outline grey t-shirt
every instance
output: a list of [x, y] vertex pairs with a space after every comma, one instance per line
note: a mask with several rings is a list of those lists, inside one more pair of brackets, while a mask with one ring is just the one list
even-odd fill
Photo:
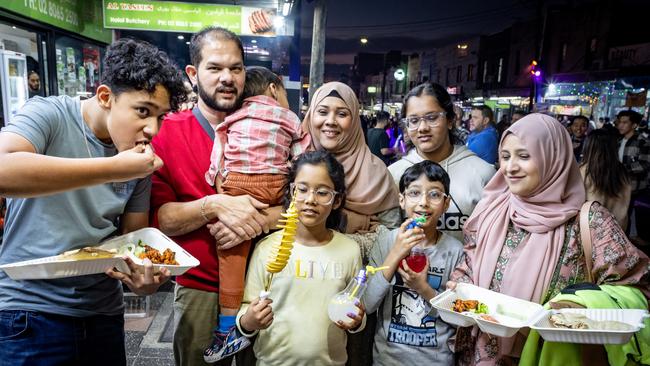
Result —
[[[0, 247], [0, 264], [10, 263], [61, 254], [66, 251], [95, 244], [114, 234], [119, 226], [120, 216], [125, 212], [146, 212], [149, 208], [151, 182], [149, 178], [121, 183], [111, 183], [35, 198], [9, 198], [3, 243]], [[116, 315], [123, 313], [123, 300], [121, 283], [102, 274], [47, 280], [12, 280], [0, 269], [0, 310], [26, 310], [80, 317], [96, 315]], [[116, 148], [97, 139], [90, 128], [82, 121], [79, 99], [64, 96], [46, 98], [34, 97], [27, 102], [2, 131], [18, 134], [31, 142], [37, 153], [56, 157], [77, 158], [108, 157], [118, 154]]]
[[[396, 272], [391, 282], [386, 281], [385, 277], [379, 273], [371, 278], [364, 296], [364, 303], [369, 313], [379, 310], [377, 328], [375, 333], [373, 355], [374, 365], [422, 364], [431, 365], [454, 365], [454, 356], [446, 342], [455, 334], [456, 328], [445, 323], [438, 315], [437, 311], [416, 292], [405, 286], [400, 275]], [[437, 245], [424, 248], [429, 261], [428, 284], [439, 293], [443, 291], [451, 273], [463, 257], [463, 246], [458, 240], [444, 232]], [[388, 230], [384, 229], [379, 234], [376, 243], [370, 253], [370, 266], [381, 266], [395, 242], [399, 229]]]

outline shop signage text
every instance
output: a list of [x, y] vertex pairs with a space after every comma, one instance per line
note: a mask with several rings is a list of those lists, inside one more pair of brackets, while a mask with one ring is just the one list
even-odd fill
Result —
[[166, 1], [155, 1], [125, 0], [117, 1], [103, 0], [104, 27], [108, 28], [193, 33], [207, 26], [217, 26], [225, 28], [239, 35], [271, 36], [292, 34], [286, 25], [276, 23], [276, 8], [258, 8], [230, 5], [199, 3], [189, 3]]
[[0, 8], [12, 11], [22, 16], [32, 19], [93, 39], [107, 43], [111, 43], [111, 31], [102, 27], [101, 20], [102, 3], [98, 0], [87, 1], [85, 0], [4, 0], [0, 2]]

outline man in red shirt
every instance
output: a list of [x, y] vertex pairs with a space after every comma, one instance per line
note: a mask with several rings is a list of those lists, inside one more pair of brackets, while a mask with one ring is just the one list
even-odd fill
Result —
[[[190, 47], [191, 65], [186, 66], [186, 71], [198, 91], [199, 96], [198, 105], [192, 110], [176, 113], [167, 117], [152, 144], [156, 153], [164, 161], [164, 167], [156, 172], [152, 179], [152, 195], [153, 223], [199, 260], [201, 264], [177, 278], [174, 305], [174, 356], [177, 365], [204, 365], [203, 351], [211, 342], [216, 317], [219, 313], [218, 298], [219, 285], [218, 280], [217, 242], [230, 245], [253, 238], [269, 230], [269, 224], [279, 216], [279, 209], [267, 215], [258, 212], [268, 206], [248, 196], [229, 196], [215, 193], [214, 189], [205, 181], [204, 175], [210, 165], [210, 158], [216, 126], [224, 120], [226, 115], [238, 107], [245, 80], [242, 43], [236, 35], [222, 28], [209, 27], [192, 36]], [[220, 227], [212, 237], [209, 229], [216, 220]]]

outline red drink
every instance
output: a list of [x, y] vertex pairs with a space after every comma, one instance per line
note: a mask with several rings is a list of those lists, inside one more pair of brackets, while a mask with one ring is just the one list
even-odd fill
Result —
[[418, 272], [418, 273], [424, 270], [426, 265], [426, 256], [423, 252], [417, 251], [412, 251], [410, 255], [406, 258], [406, 261], [408, 265], [414, 272]]
[[[421, 249], [417, 248], [412, 248], [410, 255], [405, 258], [406, 262], [410, 269], [414, 271], [419, 273], [425, 269], [427, 259], [425, 253]], [[404, 269], [402, 264], [400, 261], [400, 268]]]

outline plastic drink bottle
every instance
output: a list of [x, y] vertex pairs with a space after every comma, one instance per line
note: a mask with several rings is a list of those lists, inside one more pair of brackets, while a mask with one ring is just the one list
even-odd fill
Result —
[[[426, 263], [426, 256], [423, 248], [416, 244], [411, 250], [410, 254], [405, 258], [409, 268], [415, 272], [420, 272], [425, 269]], [[421, 216], [415, 219], [407, 226], [406, 230], [412, 229], [416, 227], [421, 227], [426, 220], [426, 218]], [[401, 260], [400, 262], [400, 268], [404, 269]]]
[[410, 255], [406, 257], [406, 262], [410, 269], [418, 273], [424, 270], [426, 265], [426, 255], [423, 250], [419, 245], [412, 248]]
[[333, 296], [328, 306], [328, 317], [334, 322], [342, 321], [347, 323], [352, 319], [347, 315], [348, 313], [357, 314], [358, 312], [357, 304], [365, 291], [367, 287], [367, 283], [368, 275], [373, 274], [379, 270], [384, 269], [389, 267], [383, 267], [375, 268], [371, 266], [367, 266], [366, 269], [361, 269], [356, 277], [348, 284], [344, 290]]

